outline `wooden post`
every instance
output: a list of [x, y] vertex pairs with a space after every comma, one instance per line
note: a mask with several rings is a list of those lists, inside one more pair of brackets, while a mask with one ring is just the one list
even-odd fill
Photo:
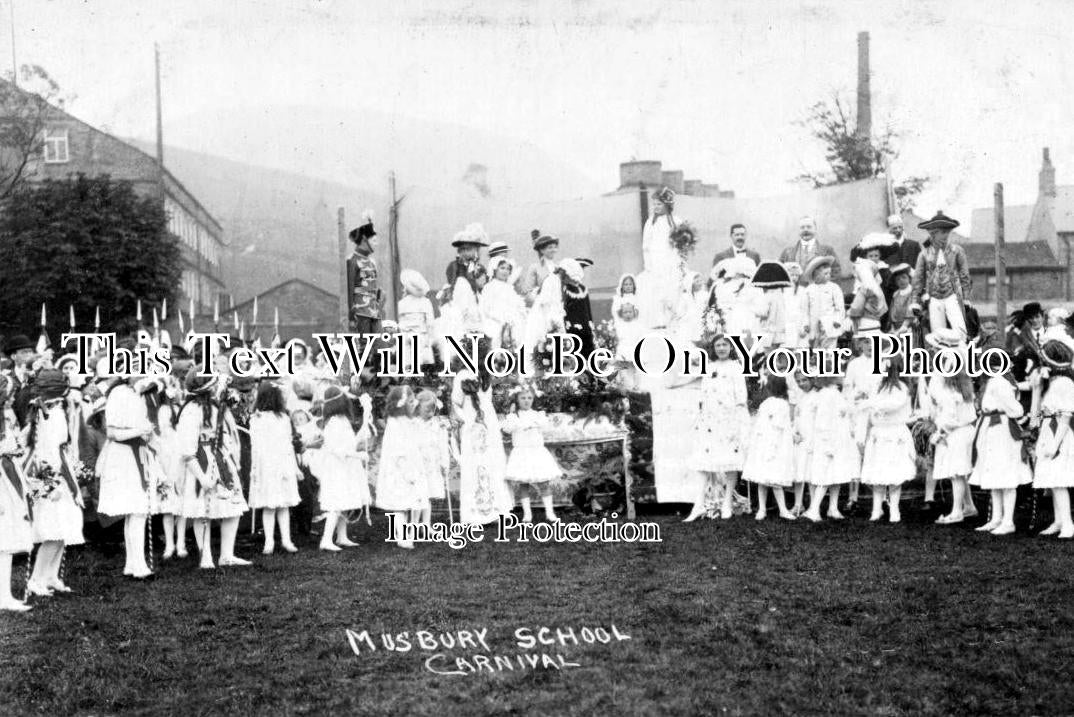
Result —
[[339, 317], [340, 331], [347, 332], [349, 325], [349, 304], [347, 266], [347, 233], [345, 225], [345, 208], [339, 207], [337, 216], [339, 265], [339, 273], [340, 280], [339, 289]]
[[1006, 303], [1006, 270], [1003, 183], [996, 183], [994, 189], [995, 258], [996, 306], [996, 321], [1000, 340], [1005, 346], [1006, 334], [1006, 318], [1007, 314]]
[[647, 189], [645, 184], [639, 185], [640, 213], [642, 235], [644, 232], [644, 228], [649, 216], [649, 198]]

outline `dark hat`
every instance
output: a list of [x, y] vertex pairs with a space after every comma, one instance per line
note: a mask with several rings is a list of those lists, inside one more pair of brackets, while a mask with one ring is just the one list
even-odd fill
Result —
[[33, 393], [35, 397], [45, 401], [61, 398], [67, 393], [69, 387], [66, 375], [60, 369], [43, 369], [37, 375], [33, 384]]
[[533, 250], [539, 252], [546, 246], [553, 244], [559, 244], [559, 239], [550, 235], [543, 235], [537, 230], [532, 230], [531, 235], [533, 246]]
[[363, 224], [349, 232], [349, 238], [357, 244], [359, 244], [368, 239], [377, 235], [373, 223], [373, 215], [371, 210], [366, 210], [363, 214]]
[[759, 287], [768, 288], [789, 287], [793, 285], [786, 269], [779, 262], [764, 262], [759, 265], [752, 278], [752, 284]]
[[942, 230], [952, 230], [960, 226], [959, 222], [943, 214], [941, 209], [935, 216], [928, 220], [918, 224], [918, 228], [926, 230], [931, 230], [935, 229]]
[[35, 345], [24, 335], [16, 335], [6, 343], [4, 351], [8, 355], [13, 354], [20, 350], [27, 349], [34, 349]]
[[1023, 319], [1028, 319], [1036, 316], [1040, 316], [1044, 314], [1041, 304], [1037, 302], [1029, 302], [1022, 307], [1021, 314]]
[[584, 269], [593, 266], [594, 264], [593, 260], [585, 257], [576, 257], [575, 260]]
[[258, 380], [257, 378], [250, 376], [236, 376], [231, 379], [229, 386], [233, 389], [240, 392], [246, 392], [251, 390], [257, 386]]
[[510, 250], [508, 246], [505, 242], [494, 242], [489, 246], [488, 253], [490, 259], [500, 256], [506, 255]]
[[199, 374], [199, 370], [197, 366], [192, 366], [188, 371], [184, 381], [184, 387], [187, 392], [193, 394], [198, 394], [211, 393], [216, 387], [218, 380], [217, 375], [213, 374], [203, 376]]

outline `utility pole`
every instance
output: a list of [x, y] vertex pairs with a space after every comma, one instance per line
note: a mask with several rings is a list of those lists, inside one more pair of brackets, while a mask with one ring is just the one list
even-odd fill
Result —
[[398, 305], [399, 301], [398, 282], [401, 270], [401, 262], [398, 237], [398, 210], [399, 202], [396, 192], [396, 177], [393, 170], [389, 176], [390, 199], [391, 203], [389, 215], [389, 247], [391, 255], [391, 264], [392, 270], [390, 279], [388, 283], [391, 288], [394, 318], [398, 321]]
[[347, 265], [347, 234], [345, 226], [345, 209], [339, 206], [337, 216], [339, 267], [339, 317], [340, 331], [346, 332], [349, 327], [349, 307]]
[[15, 34], [14, 7], [15, 0], [10, 0], [9, 10], [12, 60], [12, 81], [14, 86], [18, 87], [18, 67], [16, 57]]
[[163, 178], [164, 156], [162, 113], [161, 84], [160, 54], [159, 46], [156, 42], [154, 46], [155, 60], [155, 72], [156, 126], [157, 162], [161, 170], [161, 175]]

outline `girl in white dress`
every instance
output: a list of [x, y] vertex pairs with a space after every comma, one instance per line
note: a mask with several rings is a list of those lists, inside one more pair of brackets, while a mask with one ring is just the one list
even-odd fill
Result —
[[67, 417], [64, 411], [64, 398], [67, 388], [66, 377], [57, 369], [45, 369], [38, 373], [34, 386], [35, 396], [32, 401], [27, 442], [29, 457], [25, 474], [32, 518], [32, 539], [39, 547], [34, 561], [33, 572], [27, 585], [27, 593], [43, 596], [52, 595], [54, 591], [71, 592], [59, 576], [64, 547], [83, 544], [82, 528], [83, 518], [80, 493], [70, 467], [74, 465]]
[[930, 439], [935, 448], [933, 474], [936, 481], [951, 480], [952, 490], [952, 505], [951, 512], [937, 519], [937, 524], [949, 524], [961, 522], [966, 516], [965, 506], [968, 493], [967, 480], [972, 471], [972, 454], [976, 420], [975, 397], [971, 381], [966, 373], [951, 377], [943, 377], [938, 374], [931, 376], [928, 387], [928, 396], [931, 407], [930, 411], [937, 429]]
[[184, 559], [188, 555], [185, 543], [186, 521], [181, 515], [185, 466], [178, 449], [178, 438], [176, 430], [179, 411], [182, 401], [181, 388], [176, 377], [169, 375], [164, 379], [164, 389], [160, 396], [161, 400], [154, 425], [156, 430], [150, 441], [151, 448], [155, 452], [165, 478], [158, 486], [155, 514], [161, 514], [165, 540], [164, 560], [177, 556]]
[[369, 483], [366, 465], [368, 457], [367, 444], [371, 436], [372, 402], [366, 393], [359, 398], [363, 410], [362, 423], [359, 431], [355, 432], [351, 396], [338, 386], [332, 385], [325, 390], [322, 412], [323, 426], [323, 441], [320, 449], [306, 451], [308, 465], [320, 484], [319, 499], [320, 507], [326, 514], [320, 546], [321, 550], [336, 551], [358, 545], [347, 536], [347, 511], [366, 509], [370, 503]]
[[734, 358], [732, 344], [724, 335], [716, 335], [711, 344], [709, 373], [701, 378], [701, 397], [694, 429], [695, 451], [689, 461], [690, 467], [701, 474], [699, 493], [687, 522], [695, 520], [706, 512], [706, 496], [714, 490], [719, 494], [720, 515], [723, 520], [732, 517], [733, 495], [738, 473], [742, 470], [750, 421], [747, 405], [747, 388], [740, 362]]
[[[873, 372], [873, 332], [860, 332], [854, 335], [854, 347], [858, 353], [847, 363], [844, 373], [842, 391], [850, 405], [854, 434], [854, 439], [859, 451], [863, 455], [870, 412], [869, 401], [876, 395], [882, 376]], [[848, 500], [848, 506], [857, 504], [859, 483], [856, 479], [850, 484]]]
[[821, 504], [826, 494], [829, 498], [827, 517], [836, 520], [844, 519], [838, 507], [839, 486], [860, 478], [861, 458], [854, 437], [854, 428], [850, 406], [840, 389], [837, 377], [817, 377], [812, 380], [817, 389], [815, 398], [816, 407], [810, 432], [810, 454], [809, 479], [812, 487], [809, 507], [805, 514], [808, 519], [815, 522], [821, 521]]
[[0, 609], [21, 612], [29, 610], [30, 606], [14, 597], [11, 592], [12, 560], [15, 554], [32, 552], [33, 546], [32, 528], [26, 494], [26, 482], [21, 467], [23, 451], [18, 442], [15, 417], [6, 409], [12, 383], [4, 376], [0, 376], [0, 456]]
[[1006, 535], [1015, 532], [1014, 511], [1017, 486], [1032, 483], [1032, 470], [1023, 459], [1020, 420], [1025, 412], [1018, 399], [1012, 376], [1010, 372], [1000, 376], [987, 378], [980, 402], [981, 413], [977, 423], [973, 451], [973, 469], [968, 484], [991, 492], [992, 519], [975, 530], [979, 532], [990, 532], [995, 535]]
[[487, 524], [510, 512], [512, 508], [511, 492], [505, 480], [506, 462], [500, 424], [492, 402], [491, 380], [482, 363], [480, 377], [467, 370], [456, 373], [452, 394], [452, 407], [455, 416], [460, 423], [460, 522], [464, 524]]
[[431, 390], [422, 390], [416, 395], [417, 411], [413, 427], [412, 441], [415, 445], [420, 464], [420, 472], [425, 481], [427, 499], [424, 502], [419, 520], [427, 526], [431, 524], [431, 499], [442, 500], [446, 498], [448, 476], [450, 468], [450, 433], [447, 418], [440, 415], [441, 403]]
[[526, 311], [524, 300], [516, 291], [514, 285], [517, 272], [514, 264], [509, 258], [501, 256], [491, 260], [489, 269], [491, 276], [489, 281], [482, 290], [479, 301], [480, 309], [486, 323], [484, 332], [491, 337], [493, 349], [503, 346], [512, 347], [522, 340], [524, 321]]
[[[400, 274], [400, 279], [405, 295], [398, 301], [398, 324], [401, 332], [417, 334], [419, 338], [419, 362], [421, 366], [432, 364], [434, 360], [432, 347], [434, 335], [433, 329], [435, 318], [432, 302], [427, 296], [430, 289], [429, 284], [420, 273], [412, 269], [405, 269]], [[409, 350], [404, 355], [404, 370], [409, 370]]]
[[[809, 476], [812, 444], [811, 440], [817, 404], [817, 392], [810, 377], [799, 371], [793, 376], [793, 383], [789, 385], [789, 396], [792, 402], [793, 438], [795, 451], [794, 505], [790, 510], [796, 517], [805, 513], [804, 495], [806, 486], [810, 484]], [[794, 391], [790, 390], [793, 385]]]
[[415, 437], [417, 401], [411, 388], [405, 385], [391, 387], [386, 398], [386, 419], [376, 481], [375, 499], [377, 507], [395, 515], [396, 534], [392, 536], [401, 548], [413, 549], [413, 542], [404, 539], [401, 530], [402, 524], [413, 521], [428, 504], [427, 479], [422, 470], [421, 454], [417, 449]]
[[689, 270], [684, 276], [677, 304], [674, 310], [669, 328], [675, 341], [681, 346], [692, 347], [701, 337], [704, 326], [704, 314], [707, 306], [708, 292], [704, 279], [700, 273]]
[[230, 453], [230, 441], [225, 440], [224, 419], [215, 398], [218, 382], [217, 375], [197, 376], [198, 368], [193, 366], [185, 380], [187, 397], [181, 410], [177, 427], [178, 450], [185, 464], [184, 491], [181, 512], [184, 517], [195, 520], [194, 534], [201, 555], [200, 568], [212, 569], [211, 520], [220, 520], [220, 566], [247, 566], [250, 562], [235, 557], [234, 550], [240, 516], [248, 509], [242, 493], [236, 461]]
[[1070, 339], [1050, 341], [1043, 346], [1042, 352], [1051, 372], [1051, 379], [1041, 401], [1041, 426], [1036, 448], [1036, 462], [1033, 484], [1034, 489], [1049, 489], [1052, 494], [1054, 521], [1040, 535], [1056, 535], [1064, 539], [1074, 538], [1074, 520], [1071, 515], [1069, 490], [1074, 486], [1074, 379], [1071, 363], [1074, 358], [1074, 347]]
[[792, 521], [796, 516], [787, 508], [784, 490], [793, 486], [795, 479], [795, 457], [794, 434], [786, 379], [774, 375], [768, 377], [765, 386], [767, 396], [759, 406], [750, 434], [742, 476], [744, 480], [754, 483], [758, 486], [758, 509], [754, 519], [765, 520], [767, 512], [767, 494], [770, 486], [773, 490], [780, 517]]
[[544, 444], [543, 430], [549, 425], [545, 412], [532, 409], [536, 397], [534, 389], [530, 385], [522, 384], [516, 389], [512, 398], [511, 409], [502, 422], [502, 430], [512, 437], [512, 450], [507, 463], [506, 477], [520, 501], [523, 511], [523, 522], [533, 522], [530, 489], [540, 495], [546, 518], [550, 522], [560, 521], [554, 512], [552, 482], [562, 477], [563, 471]]
[[876, 522], [882, 518], [883, 504], [886, 500], [889, 507], [889, 519], [893, 524], [901, 521], [900, 502], [902, 485], [916, 476], [916, 455], [912, 435], [908, 427], [911, 413], [911, 388], [901, 379], [902, 365], [901, 356], [890, 361], [876, 391], [864, 404], [867, 422], [860, 482], [872, 488], [872, 512], [869, 520]]
[[253, 413], [250, 419], [251, 465], [249, 506], [253, 510], [261, 509], [262, 525], [265, 538], [263, 554], [273, 554], [275, 546], [275, 528], [279, 526], [282, 548], [291, 553], [298, 551], [291, 539], [290, 509], [299, 504], [298, 482], [304, 478], [295, 453], [292, 423], [286, 411], [283, 393], [277, 385], [267, 381], [260, 384]]

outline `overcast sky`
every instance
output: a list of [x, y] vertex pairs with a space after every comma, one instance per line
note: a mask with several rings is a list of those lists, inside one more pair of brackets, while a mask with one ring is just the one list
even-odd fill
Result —
[[[68, 109], [87, 121], [123, 136], [154, 137], [152, 43], [159, 42], [163, 55], [167, 142], [198, 150], [199, 137], [182, 132], [182, 119], [213, 108], [306, 105], [364, 108], [459, 124], [535, 144], [612, 190], [618, 185], [618, 162], [631, 158], [664, 160], [664, 165], [751, 196], [786, 193], [790, 177], [822, 163], [819, 148], [794, 123], [813, 102], [841, 88], [853, 102], [856, 79], [856, 32], [871, 32], [875, 125], [889, 120], [904, 136], [896, 174], [928, 174], [938, 179], [920, 201], [918, 213], [930, 215], [941, 206], [968, 221], [968, 208], [991, 204], [993, 182], [1004, 181], [1009, 203], [1034, 200], [1042, 146], [1051, 146], [1060, 184], [1074, 181], [1074, 6], [1054, 1], [748, 2], [384, 2], [220, 0], [2, 0], [0, 58], [11, 58], [8, 6], [13, 2], [17, 62], [42, 64], [76, 100]], [[233, 158], [249, 160], [252, 152], [237, 139]]]

